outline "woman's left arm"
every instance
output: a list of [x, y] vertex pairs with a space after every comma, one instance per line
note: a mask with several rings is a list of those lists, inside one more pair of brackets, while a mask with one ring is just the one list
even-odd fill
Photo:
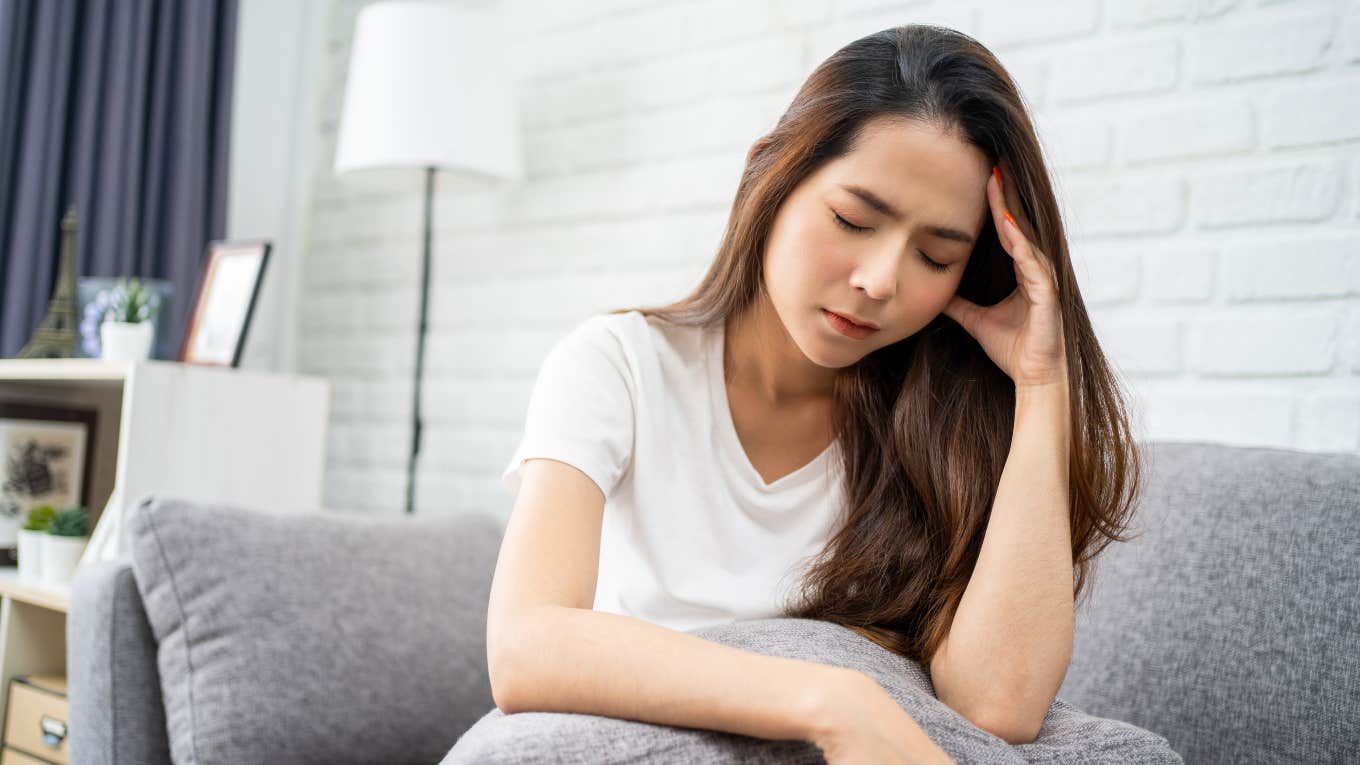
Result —
[[1067, 365], [1057, 284], [1051, 260], [1031, 241], [1028, 221], [1016, 221], [1009, 211], [1014, 194], [995, 168], [986, 190], [1000, 242], [1015, 263], [1017, 288], [1008, 298], [985, 308], [956, 295], [944, 311], [970, 333], [1016, 384], [1013, 435], [976, 564], [945, 639], [929, 663], [937, 697], [971, 721], [1011, 743], [1033, 742], [1064, 678], [1071, 658], [1074, 626], [1073, 562], [1069, 504], [1070, 400]]
[[1017, 389], [1014, 433], [978, 558], [945, 641], [929, 663], [937, 697], [981, 727], [1014, 744], [1033, 742], [1061, 684], [1071, 660], [1074, 624], [1073, 569], [1068, 501], [1069, 405], [1065, 381], [1047, 387]]

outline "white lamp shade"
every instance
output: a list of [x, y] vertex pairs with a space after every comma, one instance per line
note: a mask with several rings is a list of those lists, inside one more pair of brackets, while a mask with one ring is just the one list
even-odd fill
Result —
[[523, 176], [518, 117], [510, 62], [504, 60], [506, 28], [494, 11], [466, 9], [440, 2], [383, 2], [363, 7], [357, 16], [334, 165], [336, 174], [362, 168], [416, 166], [467, 170], [517, 180]]

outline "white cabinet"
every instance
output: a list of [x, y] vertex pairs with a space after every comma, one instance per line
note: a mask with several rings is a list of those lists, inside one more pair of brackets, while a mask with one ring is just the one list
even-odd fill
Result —
[[123, 557], [122, 512], [148, 493], [160, 493], [287, 512], [321, 509], [331, 385], [325, 378], [238, 369], [201, 366], [155, 360], [132, 363], [113, 363], [92, 359], [0, 360], [0, 399], [80, 405], [98, 411], [94, 443], [86, 448], [94, 463], [90, 509], [95, 528], [85, 559]]

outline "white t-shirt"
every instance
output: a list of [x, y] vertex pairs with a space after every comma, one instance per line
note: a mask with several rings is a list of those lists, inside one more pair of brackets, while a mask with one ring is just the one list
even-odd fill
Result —
[[824, 546], [843, 501], [838, 440], [800, 469], [767, 485], [746, 456], [733, 425], [722, 369], [724, 326], [701, 330], [634, 312], [591, 316], [558, 341], [541, 363], [528, 405], [523, 436], [501, 479], [513, 495], [520, 486], [520, 468], [527, 457], [547, 457], [574, 465], [596, 482], [605, 496], [595, 610], [633, 616], [681, 631], [741, 619], [777, 616], [785, 596], [799, 588], [804, 564]]

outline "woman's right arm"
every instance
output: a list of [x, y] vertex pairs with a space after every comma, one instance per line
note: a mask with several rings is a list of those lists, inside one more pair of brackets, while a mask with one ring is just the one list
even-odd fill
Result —
[[[745, 651], [632, 617], [592, 610], [597, 573], [604, 498], [596, 484], [576, 468], [553, 459], [526, 460], [519, 492], [504, 535], [491, 588], [487, 640], [488, 660], [494, 701], [503, 712], [542, 711], [577, 712], [693, 728], [719, 730], [769, 739], [800, 739], [819, 745], [838, 739], [854, 724], [845, 715], [876, 691], [893, 704], [885, 692], [860, 672], [824, 664]], [[900, 740], [924, 762], [948, 761], [941, 751], [901, 709]], [[892, 714], [880, 703], [872, 708]]]
[[845, 669], [744, 651], [632, 617], [586, 609], [543, 606], [520, 613], [517, 636], [493, 671], [493, 691], [497, 706], [507, 713], [527, 711], [577, 712], [696, 728], [730, 731], [770, 739], [813, 740], [817, 709]]

